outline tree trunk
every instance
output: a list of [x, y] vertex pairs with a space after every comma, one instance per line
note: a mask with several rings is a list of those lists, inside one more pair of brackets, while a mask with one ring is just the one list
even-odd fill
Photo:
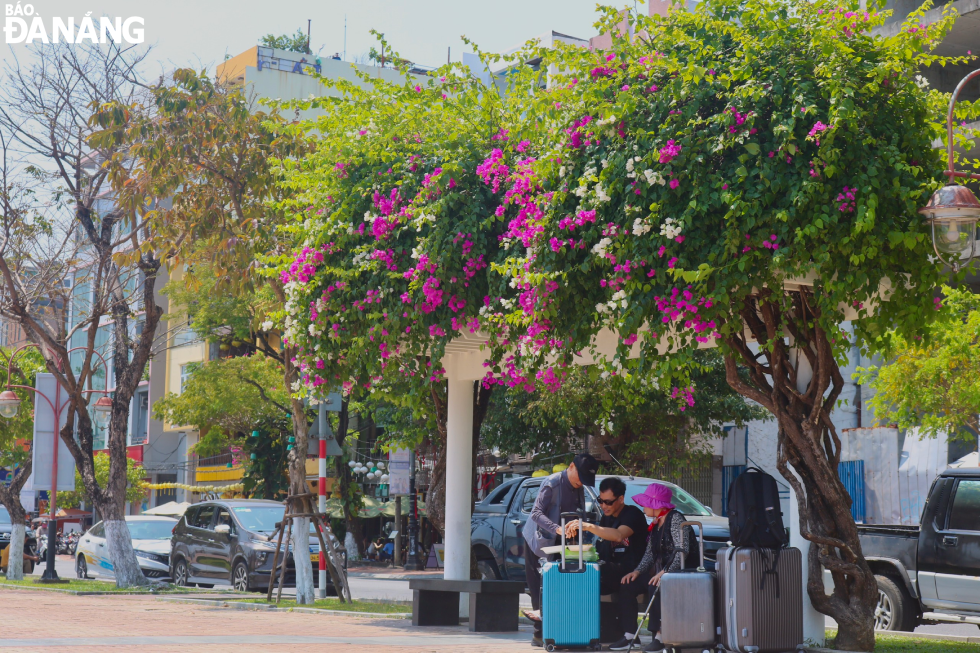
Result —
[[[292, 532], [297, 604], [313, 604], [315, 600], [315, 589], [312, 565], [310, 561], [310, 519], [305, 517], [298, 517], [293, 520]], [[308, 448], [308, 424], [302, 400], [293, 398], [291, 402], [293, 426], [295, 441], [294, 446], [289, 455], [290, 496], [309, 492], [306, 482], [306, 456]], [[299, 506], [290, 503], [289, 510], [298, 510]]]
[[6, 576], [7, 580], [23, 580], [23, 567], [24, 543], [26, 527], [23, 518], [18, 520], [11, 514], [12, 524], [11, 537], [8, 554], [8, 565], [6, 571]]
[[28, 458], [18, 474], [11, 482], [9, 486], [0, 485], [0, 502], [7, 510], [11, 521], [12, 527], [8, 556], [8, 566], [6, 572], [6, 579], [11, 580], [23, 580], [23, 564], [26, 512], [20, 500], [20, 492], [32, 472], [32, 459]]
[[[112, 500], [99, 502], [97, 506], [102, 517], [105, 530], [106, 546], [116, 584], [120, 588], [148, 585], [150, 581], [143, 575], [133, 548], [129, 529], [118, 501]], [[56, 546], [56, 543], [49, 543], [49, 546]]]
[[[815, 608], [838, 622], [837, 647], [842, 650], [872, 651], [875, 645], [873, 622], [878, 593], [875, 577], [863, 556], [856, 526], [850, 511], [851, 499], [837, 474], [841, 446], [830, 414], [845, 384], [828, 338], [807, 290], [783, 296], [766, 289], [744, 300], [740, 312], [744, 325], [758, 344], [758, 354], [751, 349], [743, 328], [724, 340], [727, 381], [734, 390], [765, 407], [776, 417], [779, 427], [777, 468], [795, 491], [800, 511], [800, 534], [811, 543], [808, 559], [808, 595]], [[834, 583], [833, 595], [825, 595], [822, 568], [830, 570]], [[812, 378], [804, 384], [801, 373], [803, 360], [812, 369]], [[739, 372], [739, 364], [748, 368], [748, 375]], [[788, 331], [793, 341], [789, 344], [783, 334]]]

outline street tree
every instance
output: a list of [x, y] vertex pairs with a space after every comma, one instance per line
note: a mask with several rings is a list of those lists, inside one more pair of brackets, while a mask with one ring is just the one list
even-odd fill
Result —
[[[513, 295], [498, 275], [489, 275], [490, 265], [507, 257], [499, 241], [505, 226], [495, 212], [502, 203], [505, 189], [484, 183], [479, 166], [495, 147], [510, 140], [523, 123], [532, 123], [519, 101], [538, 84], [539, 72], [518, 66], [510, 80], [513, 88], [523, 92], [505, 93], [476, 79], [467, 68], [453, 64], [434, 72], [426, 80], [407, 73], [396, 83], [364, 74], [357, 82], [324, 80], [339, 96], [312, 99], [295, 106], [323, 111], [321, 116], [293, 127], [316, 143], [306, 158], [282, 161], [287, 200], [279, 206], [290, 215], [299, 249], [294, 259], [284, 262], [282, 276], [288, 298], [282, 318], [283, 338], [296, 348], [302, 384], [312, 392], [339, 385], [355, 401], [369, 394], [432, 419], [431, 438], [437, 455], [427, 498], [427, 515], [442, 530], [445, 484], [446, 388], [441, 362], [448, 343], [455, 338], [478, 333], [482, 308], [490, 298]], [[482, 384], [476, 394], [474, 429], [477, 433], [494, 388]], [[519, 157], [525, 144], [514, 140], [508, 151]], [[399, 58], [382, 39], [381, 46], [395, 62]]]
[[967, 289], [943, 287], [944, 299], [936, 298], [937, 319], [919, 336], [906, 337], [891, 330], [881, 340], [881, 354], [889, 363], [879, 368], [864, 368], [859, 371], [860, 383], [869, 385], [874, 392], [868, 404], [879, 420], [894, 422], [902, 429], [918, 428], [919, 434], [925, 437], [947, 436], [951, 439], [967, 439], [975, 444], [980, 433], [980, 299]]
[[[257, 490], [267, 499], [278, 498], [286, 477], [286, 441], [292, 431], [290, 393], [284, 385], [281, 363], [259, 352], [253, 354], [218, 359], [201, 364], [195, 368], [187, 380], [180, 394], [170, 393], [153, 403], [154, 417], [171, 423], [192, 425], [200, 434], [200, 439], [193, 452], [203, 457], [221, 454], [234, 447], [244, 450], [244, 481], [248, 492]], [[254, 462], [249, 456], [256, 453]]]
[[[923, 66], [950, 61], [931, 53], [955, 20], [949, 12], [926, 28], [919, 23], [924, 9], [912, 13], [890, 37], [870, 34], [888, 15], [877, 5], [862, 8], [825, 2], [707, 0], [691, 12], [631, 19], [630, 30], [615, 29], [622, 16], [610, 11], [601, 27], [615, 35], [609, 52], [563, 47], [541, 53], [541, 67], [554, 71], [532, 111], [555, 128], [548, 140], [532, 141], [533, 163], [488, 178], [509, 188], [504, 241], [513, 256], [498, 268], [522, 293], [516, 306], [494, 299], [487, 311], [494, 360], [515, 351], [513, 365], [494, 365], [489, 378], [515, 387], [537, 381], [559, 387], [576, 353], [593, 348], [602, 329], [618, 336], [617, 352], [606, 357], [607, 372], [618, 375], [654, 374], [679, 405], [694, 405], [698, 392], [687, 371], [699, 347], [719, 346], [731, 388], [769, 411], [779, 424], [777, 467], [794, 491], [800, 512], [799, 532], [809, 543], [807, 592], [814, 607], [838, 621], [838, 648], [867, 651], [874, 648], [873, 615], [878, 596], [875, 578], [863, 556], [846, 489], [836, 474], [841, 450], [831, 413], [845, 384], [839, 368], [851, 345], [840, 324], [849, 319], [866, 348], [889, 327], [911, 337], [933, 318], [932, 291], [945, 272], [931, 256], [930, 236], [916, 211], [942, 183], [940, 156], [931, 143], [942, 136], [947, 96], [922, 86], [916, 76]], [[833, 577], [833, 593], [823, 590], [823, 568]]]
[[[124, 517], [126, 500], [126, 444], [132, 398], [144, 374], [162, 311], [155, 302], [156, 277], [166, 253], [146, 246], [146, 206], [116, 203], [112, 199], [107, 162], [116, 161], [122, 148], [89, 142], [96, 128], [89, 122], [98, 105], [115, 100], [127, 105], [144, 91], [138, 75], [147, 51], [116, 44], [35, 43], [27, 59], [14, 59], [6, 65], [4, 86], [0, 94], [0, 132], [32, 181], [32, 191], [43, 205], [48, 227], [18, 244], [16, 220], [4, 222], [0, 255], [0, 315], [17, 324], [42, 354], [46, 367], [67, 394], [66, 422], [60, 433], [84, 481], [86, 490], [105, 522], [108, 551], [118, 587], [147, 584], [134, 554]], [[106, 440], [111, 467], [105, 485], [96, 480], [93, 447], [95, 428], [90, 407], [104, 391], [107, 376], [114, 380]], [[59, 312], [56, 320], [45, 316], [43, 307]], [[65, 310], [72, 305], [71, 321]]]
[[[114, 182], [121, 196], [135, 204], [156, 201], [151, 247], [177, 248], [170, 262], [189, 266], [189, 276], [193, 276], [196, 264], [207, 263], [208, 270], [232, 296], [250, 293], [264, 286], [279, 307], [286, 301], [283, 285], [277, 276], [263, 274], [263, 259], [282, 255], [292, 247], [291, 236], [284, 241], [279, 230], [283, 216], [272, 206], [285, 190], [276, 183], [280, 171], [271, 162], [304, 154], [307, 144], [295, 131], [284, 129], [285, 122], [276, 110], [263, 111], [249, 89], [219, 84], [192, 69], [177, 70], [167, 82], [151, 89], [151, 96], [142, 103], [104, 105], [99, 112], [99, 141], [124, 148], [133, 167], [116, 166]], [[273, 326], [249, 325], [264, 354], [282, 364], [282, 387], [290, 389], [289, 405], [295, 443], [288, 456], [290, 494], [306, 493], [305, 470], [309, 423], [299, 388], [296, 355], [287, 342], [282, 347], [268, 339]], [[315, 597], [312, 570], [307, 564], [296, 567], [297, 602], [312, 603]], [[292, 531], [296, 550], [309, 550], [309, 518], [296, 518]], [[341, 574], [339, 560], [328, 566], [332, 574]], [[334, 575], [338, 587], [347, 587]]]
[[[125, 498], [126, 503], [131, 503], [145, 499], [147, 495], [144, 471], [141, 464], [132, 459], [127, 459], [126, 470], [126, 476], [127, 482]], [[79, 508], [83, 502], [89, 507], [92, 503], [92, 498], [87, 492], [84, 480], [80, 473], [76, 470], [75, 477], [75, 487], [73, 491], [64, 492], [59, 494], [59, 506], [66, 508]], [[94, 466], [96, 479], [103, 487], [108, 481], [111, 465], [110, 455], [105, 452], [99, 452], [94, 455]]]
[[[23, 563], [25, 528], [27, 513], [21, 501], [20, 494], [32, 472], [34, 397], [30, 390], [14, 389], [23, 406], [13, 418], [0, 420], [0, 467], [9, 471], [12, 475], [9, 483], [0, 483], [0, 503], [7, 509], [12, 525], [6, 576], [7, 580], [21, 580], [23, 576]], [[34, 386], [36, 372], [44, 370], [44, 364], [40, 354], [33, 350], [28, 350], [17, 357], [16, 361], [9, 360], [14, 350], [4, 349], [0, 351], [0, 377], [5, 388], [8, 383], [18, 385]], [[7, 377], [8, 364], [10, 364], [10, 378]]]

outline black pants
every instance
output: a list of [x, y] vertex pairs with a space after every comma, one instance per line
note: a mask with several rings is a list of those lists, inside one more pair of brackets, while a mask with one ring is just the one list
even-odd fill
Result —
[[[541, 607], [541, 596], [542, 584], [541, 567], [544, 559], [540, 558], [531, 551], [529, 546], [525, 543], [525, 566], [526, 580], [532, 604], [532, 609], [540, 611]], [[542, 633], [542, 621], [533, 622], [535, 636], [541, 637]]]
[[[639, 612], [640, 612], [636, 597], [643, 594], [651, 595], [655, 588], [648, 584], [651, 576], [649, 572], [642, 573], [634, 580], [626, 584], [622, 584], [621, 580], [625, 573], [619, 573], [619, 570], [609, 570], [610, 593], [616, 592], [620, 623], [624, 631], [630, 633], [636, 633]], [[660, 597], [658, 593], [651, 608], [649, 630], [654, 633], [660, 630]], [[611, 587], [612, 576], [618, 573], [616, 588]], [[602, 593], [606, 593], [604, 588]]]

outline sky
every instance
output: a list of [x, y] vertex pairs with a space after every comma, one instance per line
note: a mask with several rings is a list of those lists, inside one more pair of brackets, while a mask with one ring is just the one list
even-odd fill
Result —
[[[146, 43], [153, 46], [149, 60], [162, 69], [150, 71], [154, 75], [180, 66], [207, 67], [212, 71], [214, 65], [257, 44], [260, 37], [269, 33], [293, 33], [300, 27], [305, 34], [310, 19], [313, 50], [325, 57], [344, 50], [344, 25], [346, 16], [346, 43], [347, 61], [366, 53], [375, 42], [369, 31], [373, 29], [383, 32], [394, 48], [404, 57], [420, 65], [437, 66], [446, 62], [448, 47], [453, 60], [458, 61], [466, 48], [459, 37], [464, 34], [489, 52], [505, 51], [550, 30], [586, 39], [595, 34], [596, 0], [496, 0], [492, 2], [437, 0], [239, 0], [153, 0], [92, 0], [88, 1], [40, 0], [31, 4], [35, 13], [49, 26], [53, 17], [74, 18], [77, 24], [88, 11], [94, 17], [143, 17]], [[26, 55], [27, 45], [3, 43], [3, 59]], [[6, 13], [20, 4], [5, 0]]]

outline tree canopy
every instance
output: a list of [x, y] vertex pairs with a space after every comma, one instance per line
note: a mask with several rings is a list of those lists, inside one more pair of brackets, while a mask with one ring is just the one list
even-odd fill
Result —
[[312, 53], [307, 35], [303, 33], [301, 29], [297, 29], [295, 33], [291, 35], [289, 34], [275, 35], [271, 33], [264, 36], [260, 39], [260, 45], [267, 47], [288, 51], [308, 54]]
[[921, 434], [928, 437], [940, 435], [976, 441], [980, 431], [980, 329], [980, 298], [968, 290], [943, 287], [943, 300], [936, 298], [937, 317], [922, 337], [904, 337], [897, 333], [888, 333], [883, 344], [883, 352], [889, 362], [880, 368], [862, 368], [859, 376], [861, 382], [869, 384], [874, 393], [868, 403], [880, 420], [895, 421], [901, 429], [918, 427]]

